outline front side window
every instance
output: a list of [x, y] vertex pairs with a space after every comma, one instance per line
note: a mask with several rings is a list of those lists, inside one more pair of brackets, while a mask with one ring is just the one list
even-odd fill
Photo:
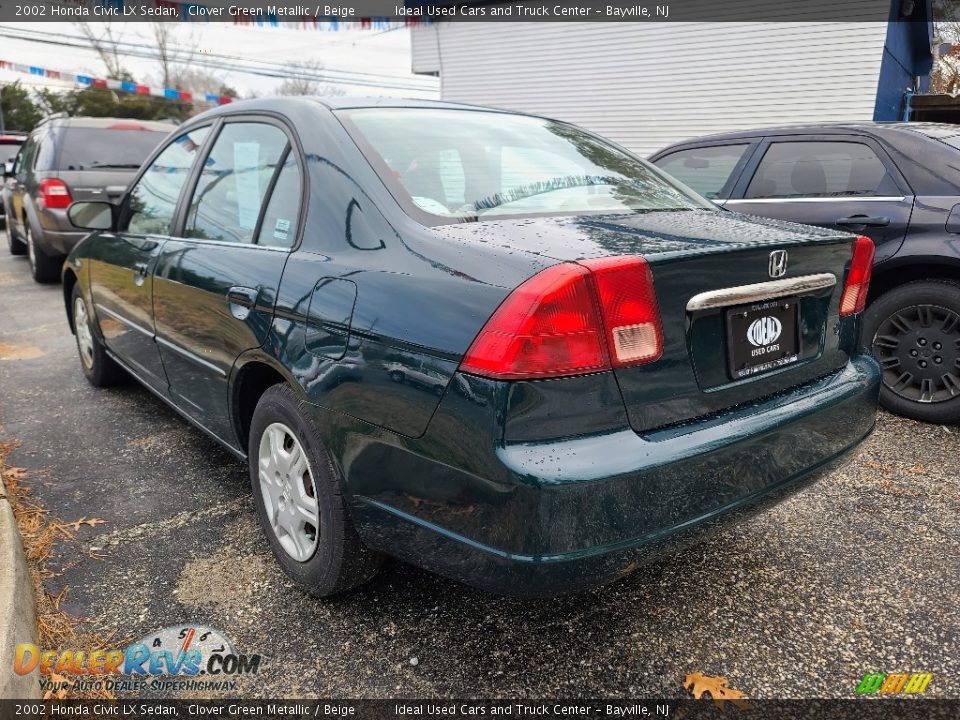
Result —
[[765, 153], [745, 194], [746, 199], [811, 197], [888, 196], [899, 194], [899, 189], [883, 163], [871, 147], [859, 142], [829, 142], [799, 141], [799, 142], [774, 142]]
[[732, 174], [747, 148], [748, 144], [713, 146], [681, 150], [659, 159], [654, 163], [670, 175], [676, 178], [703, 196], [711, 199], [720, 197]]
[[357, 108], [336, 113], [369, 161], [404, 209], [420, 221], [429, 224], [539, 215], [567, 215], [701, 209], [713, 208], [710, 203], [671, 182], [651, 166], [577, 127], [538, 118], [504, 113], [426, 108]]
[[204, 140], [210, 127], [202, 127], [179, 136], [156, 157], [129, 194], [127, 231], [136, 234], [148, 234], [169, 235], [175, 214], [177, 201]]
[[269, 124], [246, 122], [225, 124], [205, 162], [190, 204], [184, 233], [185, 237], [236, 243], [252, 243], [264, 198], [273, 175], [287, 148], [287, 135], [279, 128]]

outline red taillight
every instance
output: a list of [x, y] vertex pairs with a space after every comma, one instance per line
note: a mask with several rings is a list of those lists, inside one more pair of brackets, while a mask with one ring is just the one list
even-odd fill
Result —
[[50, 209], [65, 209], [71, 204], [72, 198], [69, 190], [67, 186], [62, 180], [56, 179], [45, 179], [40, 181], [39, 186], [40, 195], [44, 206]]
[[865, 307], [870, 281], [875, 250], [873, 241], [868, 237], [859, 235], [853, 243], [853, 251], [851, 263], [847, 276], [840, 304], [840, 316], [848, 316], [861, 312]]
[[467, 352], [461, 364], [461, 371], [498, 379], [526, 379], [579, 375], [653, 360], [661, 355], [662, 337], [650, 271], [645, 261], [638, 257], [615, 257], [556, 265], [539, 273], [514, 290], [488, 321]]
[[656, 360], [662, 355], [662, 331], [651, 271], [646, 261], [639, 257], [612, 257], [585, 261], [581, 263], [590, 269], [595, 280], [604, 321], [606, 338], [612, 363], [617, 368]]

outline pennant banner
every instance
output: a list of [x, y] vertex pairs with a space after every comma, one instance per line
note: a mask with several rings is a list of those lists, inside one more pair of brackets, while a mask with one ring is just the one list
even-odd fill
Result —
[[4, 69], [25, 74], [73, 83], [79, 87], [99, 88], [140, 95], [144, 95], [184, 102], [199, 102], [217, 105], [223, 105], [232, 102], [232, 98], [210, 93], [198, 93], [172, 88], [153, 87], [135, 82], [98, 78], [86, 75], [37, 66], [31, 66], [0, 59], [0, 70]]

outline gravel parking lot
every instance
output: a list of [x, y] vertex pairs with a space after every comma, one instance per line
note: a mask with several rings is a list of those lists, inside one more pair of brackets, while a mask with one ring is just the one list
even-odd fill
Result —
[[320, 602], [294, 589], [277, 568], [255, 522], [246, 468], [136, 385], [98, 392], [84, 381], [65, 320], [60, 286], [38, 286], [29, 279], [26, 261], [1, 252], [0, 263], [0, 439], [23, 442], [9, 461], [28, 470], [35, 498], [62, 519], [103, 518], [106, 524], [82, 528], [73, 542], [61, 541], [50, 566], [61, 574], [47, 581], [52, 594], [70, 587], [62, 608], [82, 619], [86, 629], [128, 639], [176, 623], [199, 622], [222, 629], [242, 651], [264, 655], [260, 676], [243, 681], [243, 696], [420, 697], [443, 696], [643, 696], [684, 697], [683, 676], [694, 671], [723, 676], [751, 697], [851, 697], [864, 672], [925, 671], [935, 673], [926, 695], [960, 698], [960, 428], [923, 425], [884, 414], [858, 459], [843, 471], [751, 522], [716, 536], [710, 542], [642, 569], [620, 583], [579, 596], [542, 601], [522, 601], [491, 596], [393, 561], [376, 580], [351, 595]]

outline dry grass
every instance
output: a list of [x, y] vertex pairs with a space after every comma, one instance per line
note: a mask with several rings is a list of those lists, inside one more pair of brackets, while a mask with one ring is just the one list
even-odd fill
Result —
[[[45, 583], [59, 574], [50, 568], [48, 563], [57, 542], [73, 542], [73, 533], [82, 524], [99, 524], [86, 518], [68, 523], [51, 518], [48, 511], [33, 498], [30, 488], [25, 482], [31, 474], [22, 468], [8, 466], [5, 459], [20, 443], [0, 443], [0, 474], [14, 512], [33, 582], [39, 644], [44, 649], [82, 649], [86, 651], [101, 650], [122, 645], [114, 637], [102, 637], [94, 633], [77, 630], [82, 621], [66, 612], [60, 607], [70, 591], [66, 586], [56, 595], [49, 592]], [[62, 691], [48, 691], [44, 699], [80, 698], [85, 699], [114, 699], [114, 694], [108, 691], [77, 691], [70, 688]], [[51, 680], [71, 682], [69, 678], [53, 675]]]

